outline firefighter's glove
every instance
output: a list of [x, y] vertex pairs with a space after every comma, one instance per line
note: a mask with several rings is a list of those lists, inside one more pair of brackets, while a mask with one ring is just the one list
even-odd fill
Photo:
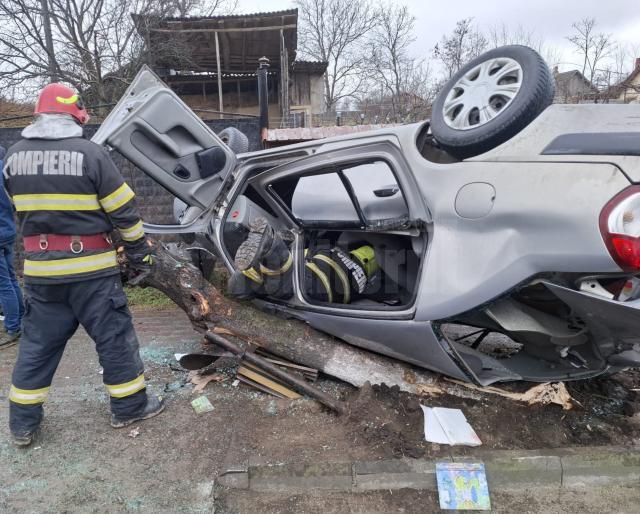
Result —
[[138, 285], [148, 276], [152, 273], [155, 260], [152, 249], [146, 242], [129, 247], [125, 247], [125, 251], [127, 258], [127, 281], [129, 285], [134, 286]]

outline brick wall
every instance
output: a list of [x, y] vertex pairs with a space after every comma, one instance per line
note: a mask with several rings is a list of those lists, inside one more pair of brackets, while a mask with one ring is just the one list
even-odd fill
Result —
[[[141, 215], [146, 222], [164, 224], [173, 223], [173, 196], [155, 182], [129, 161], [116, 152], [113, 152], [112, 156], [116, 165], [125, 179], [135, 192], [137, 197], [138, 205]], [[216, 133], [227, 127], [232, 126], [242, 131], [249, 138], [249, 146], [251, 151], [260, 149], [260, 133], [258, 121], [253, 119], [213, 120], [206, 122]], [[20, 139], [21, 128], [0, 128], [0, 145], [8, 148]], [[88, 125], [85, 130], [85, 136], [90, 137], [97, 131], [98, 125]], [[19, 261], [22, 253], [22, 246], [19, 242], [16, 249]]]

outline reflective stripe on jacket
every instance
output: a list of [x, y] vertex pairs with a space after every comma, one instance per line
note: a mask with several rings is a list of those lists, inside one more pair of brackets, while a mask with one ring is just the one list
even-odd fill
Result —
[[[126, 183], [105, 149], [83, 138], [70, 137], [63, 139], [24, 139], [9, 149], [4, 161], [3, 174], [5, 187], [15, 205], [23, 236], [46, 234], [85, 235], [108, 233], [117, 228], [126, 244], [138, 244], [144, 241], [145, 236], [141, 220], [135, 206], [134, 193]], [[75, 255], [70, 248], [69, 252], [49, 251], [26, 252], [24, 270], [25, 282], [42, 284], [83, 280], [118, 273], [115, 250], [88, 250]]]

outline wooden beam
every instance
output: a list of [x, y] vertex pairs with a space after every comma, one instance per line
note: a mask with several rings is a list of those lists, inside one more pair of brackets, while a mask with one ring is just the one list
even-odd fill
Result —
[[[215, 32], [216, 53], [217, 69], [218, 86], [219, 104], [219, 111], [224, 111], [223, 101], [222, 82], [222, 78], [220, 58], [219, 38], [217, 32]], [[220, 119], [222, 119], [222, 115], [220, 115]]]

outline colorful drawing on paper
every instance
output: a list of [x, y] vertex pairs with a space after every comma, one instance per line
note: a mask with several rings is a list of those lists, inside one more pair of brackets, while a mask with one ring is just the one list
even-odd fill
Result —
[[436, 464], [436, 473], [440, 505], [440, 509], [459, 510], [491, 510], [489, 492], [483, 463], [463, 463], [443, 462]]

